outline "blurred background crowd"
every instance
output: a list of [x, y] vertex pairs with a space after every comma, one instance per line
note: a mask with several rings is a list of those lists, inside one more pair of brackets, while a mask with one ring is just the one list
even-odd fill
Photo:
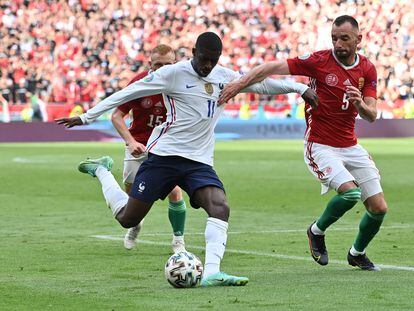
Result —
[[[138, 71], [146, 69], [150, 51], [158, 44], [165, 43], [175, 48], [179, 59], [191, 57], [191, 50], [198, 34], [208, 29], [219, 34], [223, 40], [224, 49], [220, 64], [237, 70], [246, 71], [260, 63], [278, 58], [291, 57], [330, 47], [330, 30], [333, 19], [339, 15], [346, 14], [352, 15], [359, 21], [363, 36], [361, 52], [375, 64], [378, 72], [378, 89], [380, 118], [414, 118], [414, 13], [411, 0], [324, 1], [312, 0], [299, 1], [289, 0], [243, 0], [238, 1], [216, 0], [103, 0], [41, 0], [37, 1], [17, 0], [10, 1], [0, 0], [0, 88], [3, 113], [6, 101], [11, 111], [18, 106], [29, 106], [41, 116], [49, 106], [58, 104], [70, 107], [65, 113], [79, 113], [126, 85]], [[227, 109], [229, 117], [249, 118], [253, 116], [276, 117], [303, 117], [300, 100], [294, 95], [273, 97], [248, 95], [238, 97]]]

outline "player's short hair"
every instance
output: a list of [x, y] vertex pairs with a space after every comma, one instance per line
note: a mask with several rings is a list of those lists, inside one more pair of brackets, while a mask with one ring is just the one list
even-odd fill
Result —
[[205, 32], [198, 36], [198, 37], [195, 45], [196, 49], [213, 51], [214, 52], [220, 52], [221, 54], [222, 48], [222, 42], [219, 36], [216, 34], [212, 32]]
[[343, 15], [338, 17], [334, 20], [333, 24], [337, 26], [340, 26], [347, 22], [349, 22], [354, 28], [359, 29], [359, 25], [357, 21], [354, 17], [347, 15]]
[[154, 54], [165, 55], [171, 52], [171, 53], [175, 54], [175, 53], [172, 47], [168, 45], [164, 44], [161, 44], [157, 46], [151, 51], [151, 54]]

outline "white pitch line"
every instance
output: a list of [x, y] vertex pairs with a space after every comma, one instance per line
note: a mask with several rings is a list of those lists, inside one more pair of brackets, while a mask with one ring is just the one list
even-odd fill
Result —
[[[312, 259], [308, 257], [296, 256], [274, 253], [269, 253], [254, 251], [231, 249], [226, 248], [226, 253], [232, 253], [239, 254], [260, 256], [271, 257], [281, 259], [295, 260], [302, 261], [312, 261]], [[414, 267], [402, 266], [389, 265], [383, 264], [377, 264], [377, 266], [383, 269], [397, 270], [410, 271], [414, 272]], [[124, 238], [110, 235], [94, 235], [91, 237], [100, 239], [109, 240], [123, 241]], [[138, 242], [144, 244], [166, 246], [171, 246], [170, 243], [163, 242], [159, 242], [144, 240], [139, 239]], [[342, 265], [348, 265], [348, 262], [340, 260], [334, 260], [330, 259], [330, 263]], [[201, 250], [205, 250], [205, 247], [189, 245], [185, 245], [190, 248]]]
[[[306, 234], [306, 228], [302, 229], [278, 229], [272, 230], [250, 231], [229, 231], [228, 234], [234, 234], [238, 235], [247, 234], [260, 234], [283, 233], [302, 233]], [[414, 228], [414, 226], [408, 225], [393, 225], [391, 226], [385, 226], [381, 227], [381, 230], [396, 229], [409, 229]], [[140, 233], [140, 236], [152, 237], [153, 236], [170, 236], [172, 232], [159, 232], [157, 233]], [[352, 232], [358, 228], [357, 226], [353, 228], [330, 228], [329, 231], [350, 231]], [[204, 235], [204, 232], [186, 232], [187, 235]]]

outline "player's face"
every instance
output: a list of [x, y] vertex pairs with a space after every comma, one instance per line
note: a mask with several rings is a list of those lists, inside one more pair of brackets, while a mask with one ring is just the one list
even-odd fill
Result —
[[165, 65], [167, 65], [175, 63], [175, 54], [172, 52], [170, 52], [164, 55], [161, 55], [157, 53], [155, 53], [151, 55], [151, 59], [150, 66], [152, 71], [155, 71]]
[[192, 61], [194, 69], [197, 73], [199, 76], [204, 77], [208, 76], [215, 66], [217, 65], [221, 52], [214, 52], [205, 50], [201, 50], [193, 48], [193, 53], [193, 61]]
[[346, 22], [339, 26], [333, 25], [331, 34], [333, 47], [334, 47], [334, 52], [337, 58], [341, 60], [345, 60], [352, 59], [355, 57], [357, 46], [361, 41], [361, 37], [362, 37], [359, 33], [358, 29], [354, 28], [350, 23]]

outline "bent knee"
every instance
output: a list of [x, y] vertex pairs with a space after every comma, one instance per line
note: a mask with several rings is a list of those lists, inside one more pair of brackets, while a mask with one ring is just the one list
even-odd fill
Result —
[[182, 200], [182, 193], [180, 187], [176, 186], [171, 192], [168, 196], [169, 200], [173, 202], [177, 202], [181, 200]]
[[388, 212], [388, 208], [387, 204], [384, 199], [383, 201], [376, 204], [373, 204], [369, 206], [369, 210], [374, 213], [379, 214], [386, 214]]

